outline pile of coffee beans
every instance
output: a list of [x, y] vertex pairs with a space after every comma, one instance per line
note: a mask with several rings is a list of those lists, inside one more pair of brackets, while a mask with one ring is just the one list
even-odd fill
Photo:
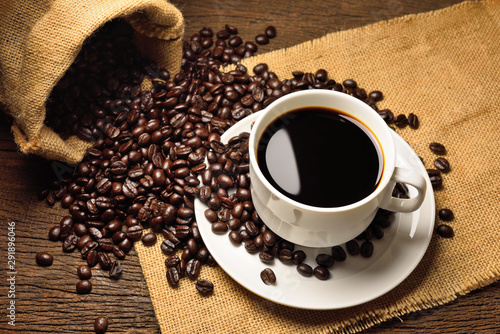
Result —
[[[243, 244], [248, 252], [257, 254], [263, 263], [272, 263], [276, 257], [280, 262], [296, 264], [299, 275], [329, 279], [333, 263], [345, 261], [348, 254], [370, 257], [374, 249], [372, 238], [381, 239], [391, 220], [391, 212], [379, 210], [373, 222], [361, 235], [342, 246], [334, 246], [329, 253], [317, 255], [315, 269], [304, 263], [305, 253], [273, 233], [260, 219], [252, 204], [248, 171], [248, 133], [243, 133], [229, 140], [228, 144], [221, 143], [221, 135], [235, 123], [267, 106], [277, 99], [289, 93], [307, 89], [328, 89], [346, 93], [366, 102], [389, 124], [418, 128], [419, 122], [415, 114], [395, 116], [389, 109], [379, 110], [376, 103], [384, 98], [380, 91], [368, 92], [351, 79], [338, 82], [328, 77], [327, 70], [320, 69], [314, 73], [292, 72], [290, 78], [282, 80], [264, 63], [256, 65], [251, 71], [238, 62], [243, 58], [252, 56], [258, 49], [257, 44], [265, 44], [276, 35], [276, 29], [271, 26], [255, 38], [256, 43], [242, 40], [236, 27], [228, 25], [216, 33], [206, 26], [184, 43], [181, 71], [173, 76], [153, 63], [142, 58], [132, 44], [132, 30], [122, 21], [113, 21], [102, 28], [86, 42], [75, 63], [54, 89], [47, 107], [46, 124], [65, 137], [76, 134], [79, 138], [95, 142], [80, 163], [59, 176], [41, 196], [50, 206], [58, 202], [70, 212], [48, 234], [51, 241], [61, 241], [63, 252], [70, 253], [79, 250], [84, 263], [78, 267], [77, 274], [80, 280], [76, 286], [77, 293], [89, 293], [92, 288], [92, 270], [97, 266], [106, 271], [111, 279], [119, 279], [122, 274], [122, 261], [137, 241], [150, 248], [157, 243], [157, 234], [162, 233], [164, 240], [159, 247], [166, 256], [166, 280], [174, 288], [184, 276], [196, 282], [196, 288], [202, 296], [211, 294], [215, 286], [209, 281], [199, 278], [203, 265], [217, 265], [202, 240], [194, 214], [194, 198], [198, 198], [208, 206], [204, 216], [211, 222], [213, 233], [226, 233], [234, 244]], [[269, 268], [261, 276], [265, 284], [274, 284], [276, 277]], [[39, 254], [36, 262], [48, 266], [53, 260], [49, 254]], [[397, 184], [393, 196], [408, 197], [406, 186]], [[107, 326], [107, 319], [97, 318], [95, 332], [103, 332]], [[141, 90], [141, 84], [146, 77], [152, 82], [151, 90]], [[220, 67], [234, 63], [234, 69], [223, 72]], [[445, 166], [446, 162], [440, 159], [439, 166]]]

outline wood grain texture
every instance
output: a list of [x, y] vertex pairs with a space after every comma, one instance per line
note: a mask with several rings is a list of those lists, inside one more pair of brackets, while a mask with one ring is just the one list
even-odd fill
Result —
[[[1, 274], [0, 293], [0, 332], [41, 333], [92, 333], [94, 319], [99, 315], [105, 315], [110, 319], [109, 333], [143, 332], [148, 333], [158, 333], [159, 329], [137, 257], [133, 250], [124, 261], [124, 273], [122, 278], [116, 281], [108, 278], [105, 272], [94, 270], [92, 294], [87, 295], [75, 294], [75, 286], [77, 282], [76, 267], [83, 262], [78, 253], [66, 254], [62, 252], [61, 243], [48, 241], [47, 230], [58, 223], [65, 211], [57, 206], [51, 207], [37, 200], [37, 195], [53, 172], [49, 163], [39, 158], [23, 156], [16, 152], [9, 125], [12, 120], [0, 111], [0, 270]], [[279, 35], [267, 45], [258, 47], [260, 52], [292, 46], [331, 32], [348, 29], [399, 16], [442, 8], [460, 2], [459, 0], [431, 1], [358, 1], [305, 1], [224, 0], [204, 1], [200, 0], [173, 1], [182, 11], [186, 20], [186, 37], [206, 26], [218, 31], [227, 23], [237, 26], [244, 40], [251, 40], [269, 25], [275, 25]], [[439, 307], [410, 314], [399, 319], [394, 319], [371, 328], [365, 333], [499, 333], [500, 315], [500, 281], [487, 287], [458, 298], [453, 302]], [[9, 304], [7, 277], [7, 222], [16, 222], [16, 292], [16, 328], [7, 325], [6, 308]], [[34, 259], [37, 251], [46, 251], [54, 255], [54, 264], [47, 268], [37, 266]]]

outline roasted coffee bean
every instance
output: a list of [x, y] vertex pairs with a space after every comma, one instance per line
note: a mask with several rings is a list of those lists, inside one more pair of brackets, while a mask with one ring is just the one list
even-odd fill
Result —
[[203, 279], [199, 279], [196, 283], [196, 289], [203, 295], [207, 295], [212, 293], [214, 288], [214, 284], [211, 282], [207, 280]]
[[314, 276], [319, 279], [322, 280], [326, 280], [330, 278], [330, 271], [326, 268], [322, 266], [316, 266], [313, 271]]
[[93, 267], [96, 266], [99, 260], [98, 252], [94, 249], [90, 249], [85, 258], [89, 267]]
[[286, 249], [292, 252], [294, 251], [295, 245], [292, 243], [288, 241], [283, 239], [284, 240], [281, 240], [279, 244], [281, 250], [282, 249]]
[[374, 101], [381, 101], [383, 98], [383, 93], [377, 90], [375, 91], [370, 92], [369, 97], [370, 98]]
[[266, 230], [263, 234], [263, 241], [265, 246], [272, 247], [276, 242], [276, 237], [275, 233], [270, 230]]
[[90, 267], [86, 265], [80, 265], [77, 269], [77, 273], [78, 277], [82, 280], [87, 280], [91, 278], [92, 276], [92, 272]]
[[359, 245], [356, 240], [351, 240], [346, 243], [346, 248], [349, 254], [352, 255], [358, 255], [360, 250]]
[[330, 268], [334, 265], [334, 257], [328, 254], [321, 253], [316, 256], [316, 262], [317, 264], [325, 267]]
[[379, 116], [388, 124], [391, 124], [394, 120], [394, 115], [390, 109], [385, 109], [378, 111]]
[[137, 241], [141, 239], [143, 231], [142, 227], [138, 225], [134, 225], [127, 228], [126, 233], [128, 238], [133, 241]]
[[92, 288], [92, 283], [88, 280], [85, 279], [80, 281], [76, 284], [76, 292], [79, 294], [88, 294], [91, 292]]
[[313, 275], [313, 271], [312, 267], [307, 264], [303, 263], [302, 263], [297, 266], [297, 270], [299, 274], [305, 277], [310, 277]]
[[442, 183], [443, 181], [441, 176], [439, 175], [432, 175], [434, 176], [430, 176], [430, 181], [433, 188], [434, 189], [440, 189], [442, 187]]
[[53, 256], [46, 252], [40, 252], [36, 254], [36, 263], [41, 266], [48, 266], [52, 265], [53, 261]]
[[279, 251], [278, 258], [282, 263], [291, 263], [292, 259], [292, 251], [288, 249], [282, 249]]
[[115, 245], [114, 247], [113, 245], [112, 251], [114, 255], [117, 259], [124, 259], [126, 256], [124, 251], [119, 248], [119, 246]]
[[433, 143], [430, 143], [429, 147], [432, 152], [439, 155], [443, 155], [446, 154], [446, 150], [444, 146], [444, 145], [441, 144], [436, 142], [431, 142]]
[[262, 280], [264, 284], [269, 285], [275, 284], [276, 282], [276, 276], [272, 269], [269, 268], [265, 268], [260, 274], [261, 280]]
[[151, 232], [143, 235], [141, 239], [143, 244], [146, 246], [151, 246], [155, 244], [157, 240], [156, 234], [152, 232]]
[[230, 241], [237, 245], [242, 243], [243, 241], [243, 239], [241, 235], [238, 231], [234, 230], [229, 233], [229, 237]]
[[291, 260], [293, 264], [298, 265], [302, 263], [306, 258], [306, 254], [304, 251], [300, 250], [297, 250], [292, 253], [292, 257]]
[[256, 245], [254, 241], [255, 240], [249, 239], [251, 240], [247, 240], [244, 242], [245, 250], [250, 253], [254, 253], [258, 252], [259, 248]]
[[368, 258], [372, 256], [374, 247], [373, 245], [374, 244], [369, 241], [365, 241], [361, 244], [360, 249], [360, 253], [363, 257]]
[[268, 65], [264, 63], [260, 63], [254, 66], [253, 71], [256, 75], [259, 75], [268, 70]]
[[96, 334], [103, 334], [107, 331], [108, 327], [108, 318], [104, 316], [99, 316], [95, 319], [94, 324], [94, 330]]
[[78, 240], [78, 238], [76, 235], [72, 234], [71, 234], [63, 241], [63, 245], [62, 247], [64, 252], [69, 253], [69, 252], [73, 252], [76, 248]]
[[167, 281], [171, 287], [177, 287], [180, 279], [179, 271], [178, 271], [177, 267], [169, 267], [166, 273]]
[[446, 209], [441, 209], [438, 211], [438, 215], [441, 220], [446, 221], [452, 221], [454, 218], [454, 214], [452, 210], [445, 208]]
[[277, 29], [273, 26], [268, 26], [265, 30], [265, 35], [269, 38], [275, 38], [277, 33], [276, 30]]
[[344, 80], [342, 84], [343, 84], [344, 87], [348, 88], [353, 89], [357, 87], [357, 82], [355, 80], [351, 79], [347, 79], [345, 80]]
[[259, 255], [259, 259], [264, 263], [272, 263], [274, 260], [274, 255], [270, 253], [266, 252], [260, 252]]
[[444, 224], [442, 224], [438, 226], [436, 230], [438, 234], [439, 235], [444, 238], [450, 238], [454, 237], [454, 232], [452, 227], [448, 225]]
[[170, 240], [164, 240], [161, 245], [160, 247], [163, 253], [168, 254], [166, 255], [174, 254], [176, 251], [176, 245]]
[[226, 223], [219, 221], [217, 221], [212, 224], [212, 231], [215, 233], [221, 234], [226, 232], [228, 231], [228, 227]]
[[411, 128], [416, 129], [419, 127], [419, 121], [418, 117], [414, 113], [410, 113], [408, 116], [408, 124]]
[[264, 34], [260, 34], [255, 37], [255, 41], [256, 43], [261, 45], [265, 45], [269, 43], [269, 37]]
[[96, 241], [102, 238], [103, 237], [101, 231], [98, 229], [94, 227], [90, 227], [88, 230], [89, 235], [93, 238], [92, 239]]
[[174, 255], [169, 257], [165, 260], [165, 264], [167, 268], [176, 267], [180, 264], [180, 258], [176, 255]]
[[193, 280], [197, 278], [200, 273], [201, 266], [201, 262], [199, 260], [195, 259], [191, 259], [187, 264], [186, 269], [186, 274], [189, 278]]
[[97, 257], [99, 265], [101, 269], [106, 270], [110, 269], [112, 263], [110, 258], [108, 254], [107, 253], [99, 252], [98, 251]]
[[331, 250], [332, 255], [335, 261], [340, 262], [344, 262], [346, 259], [346, 254], [342, 246], [337, 245], [339, 246], [333, 246]]
[[118, 261], [114, 261], [111, 265], [111, 266], [109, 270], [109, 277], [114, 279], [118, 279], [121, 277], [122, 271], [122, 264]]
[[448, 161], [448, 160], [443, 157], [438, 157], [434, 162], [434, 166], [443, 173], [448, 173], [450, 170], [450, 165]]
[[58, 241], [60, 240], [61, 228], [60, 226], [55, 226], [50, 229], [48, 234], [49, 240], [54, 241]]
[[394, 120], [395, 125], [399, 128], [403, 128], [407, 126], [409, 122], [408, 123], [408, 118], [403, 114], [399, 114], [401, 115], [397, 115]]

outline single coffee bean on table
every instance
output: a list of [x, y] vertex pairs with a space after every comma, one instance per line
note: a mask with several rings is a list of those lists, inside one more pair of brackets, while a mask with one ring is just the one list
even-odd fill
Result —
[[450, 238], [454, 237], [454, 231], [452, 227], [446, 224], [442, 224], [438, 226], [436, 230], [438, 234], [439, 235], [444, 238]]
[[103, 334], [107, 331], [108, 327], [108, 318], [104, 316], [99, 316], [95, 319], [94, 326], [94, 330], [96, 334]]
[[48, 266], [52, 265], [53, 261], [53, 256], [50, 254], [46, 252], [40, 252], [36, 254], [36, 263], [41, 266]]
[[448, 173], [450, 170], [450, 165], [448, 161], [448, 160], [443, 157], [438, 157], [434, 162], [434, 166], [443, 173]]
[[89, 280], [92, 276], [92, 272], [90, 267], [86, 265], [80, 265], [77, 269], [77, 273], [78, 277], [82, 280]]
[[445, 209], [440, 209], [438, 212], [438, 216], [441, 220], [446, 221], [452, 221], [454, 218], [454, 214], [452, 210], [451, 209], [443, 208]]
[[80, 281], [76, 284], [76, 292], [79, 294], [88, 294], [91, 292], [92, 288], [92, 284], [89, 280], [85, 279]]
[[213, 293], [214, 288], [214, 284], [211, 281], [203, 279], [199, 279], [196, 283], [196, 289], [203, 295], [208, 295], [212, 293]]
[[442, 144], [435, 142], [433, 142], [429, 144], [429, 147], [432, 152], [439, 155], [443, 155], [446, 154], [446, 148]]

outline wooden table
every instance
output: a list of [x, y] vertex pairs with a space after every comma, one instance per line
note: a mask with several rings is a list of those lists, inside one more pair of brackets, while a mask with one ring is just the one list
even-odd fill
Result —
[[[75, 293], [75, 285], [77, 281], [76, 268], [82, 261], [78, 253], [64, 254], [61, 249], [61, 244], [48, 241], [47, 232], [51, 226], [58, 224], [65, 211], [57, 207], [49, 207], [43, 202], [37, 201], [37, 194], [46, 185], [46, 181], [53, 172], [50, 163], [40, 158], [23, 156], [18, 153], [10, 131], [10, 119], [0, 111], [0, 270], [1, 274], [0, 295], [0, 332], [5, 333], [14, 330], [24, 333], [69, 333], [92, 332], [94, 319], [99, 315], [106, 315], [110, 320], [109, 332], [131, 332], [158, 333], [159, 329], [143, 275], [136, 255], [133, 250], [124, 262], [124, 277], [117, 281], [111, 281], [98, 270], [94, 271], [94, 287], [91, 295], [79, 295]], [[327, 33], [356, 27], [408, 14], [429, 11], [451, 5], [461, 0], [423, 1], [389, 0], [362, 1], [258, 0], [213, 1], [193, 0], [176, 3], [183, 13], [186, 20], [186, 37], [190, 36], [204, 26], [219, 30], [227, 23], [237, 26], [244, 40], [252, 39], [269, 25], [277, 27], [278, 35], [269, 45], [260, 47], [260, 52], [291, 46], [323, 35]], [[459, 298], [454, 302], [432, 309], [418, 312], [386, 322], [366, 331], [366, 333], [406, 333], [410, 332], [429, 333], [498, 333], [500, 321], [500, 281], [492, 285]], [[6, 280], [10, 275], [7, 268], [7, 242], [9, 221], [15, 224], [15, 293], [15, 298], [8, 297], [11, 282], [6, 285]], [[54, 255], [54, 263], [49, 269], [36, 266], [35, 254], [42, 249]], [[15, 327], [7, 326], [7, 309], [11, 300], [15, 300]]]

